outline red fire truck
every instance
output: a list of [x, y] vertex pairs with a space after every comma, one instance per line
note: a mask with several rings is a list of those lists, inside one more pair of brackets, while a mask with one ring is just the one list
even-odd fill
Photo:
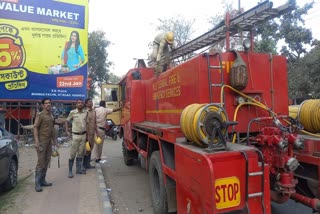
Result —
[[271, 2], [266, 1], [232, 19], [227, 14], [225, 22], [192, 41], [170, 52], [170, 59], [175, 60], [225, 39], [226, 47], [224, 52], [211, 51], [200, 53], [185, 62], [167, 69], [156, 75], [154, 67], [146, 67], [142, 60], [123, 77], [118, 86], [108, 86], [111, 91], [109, 101], [121, 101], [123, 106], [121, 115], [119, 136], [123, 139], [122, 149], [125, 165], [132, 165], [137, 160], [149, 173], [153, 209], [155, 214], [163, 214], [172, 212], [193, 214], [214, 213], [271, 213], [271, 200], [282, 203], [292, 198], [311, 207], [315, 210], [319, 210], [319, 200], [306, 194], [301, 194], [296, 190], [303, 173], [298, 178], [295, 173], [300, 163], [295, 156], [302, 151], [304, 143], [298, 133], [304, 128], [297, 120], [289, 116], [288, 107], [288, 84], [286, 58], [281, 56], [253, 52], [252, 34], [245, 40], [242, 51], [230, 50], [230, 37], [239, 33], [239, 28], [243, 32], [251, 30], [253, 26], [281, 15], [291, 10], [291, 5], [287, 4], [274, 9]]

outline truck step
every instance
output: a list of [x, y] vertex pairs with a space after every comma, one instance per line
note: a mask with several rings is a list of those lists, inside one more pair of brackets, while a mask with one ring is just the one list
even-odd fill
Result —
[[257, 171], [259, 172], [253, 172], [249, 173], [249, 176], [258, 176], [263, 174], [263, 172], [261, 171]]
[[251, 198], [261, 196], [264, 194], [261, 192], [256, 192], [258, 193], [254, 193], [248, 194], [248, 197]]
[[212, 69], [222, 69], [224, 67], [220, 66], [209, 66], [211, 70]]

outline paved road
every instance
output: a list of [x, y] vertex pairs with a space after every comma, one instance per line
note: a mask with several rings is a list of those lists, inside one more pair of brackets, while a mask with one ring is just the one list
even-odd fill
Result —
[[106, 182], [106, 186], [110, 188], [111, 194], [111, 202], [114, 207], [114, 214], [149, 214], [153, 213], [153, 212], [149, 187], [148, 176], [147, 172], [136, 164], [132, 166], [126, 166], [123, 161], [121, 146], [121, 140], [119, 139], [115, 141], [108, 137], [104, 145], [103, 154], [107, 155], [101, 159], [106, 158], [106, 161], [101, 163], [101, 168], [103, 172]]
[[291, 200], [289, 200], [289, 201], [283, 204], [279, 204], [273, 203], [272, 204], [271, 208], [272, 214], [312, 214], [312, 209], [308, 207], [307, 207], [300, 203], [296, 203], [295, 201]]
[[[107, 138], [104, 147], [104, 153], [106, 156], [106, 162], [101, 164], [103, 173], [106, 181], [106, 185], [110, 187], [111, 193], [111, 201], [114, 206], [114, 214], [149, 214], [153, 213], [149, 186], [148, 175], [146, 171], [138, 166], [138, 164], [129, 167], [124, 164], [121, 147], [121, 140], [114, 141], [110, 138]], [[303, 205], [290, 200], [288, 203], [282, 204], [278, 204], [272, 203], [272, 214], [311, 214], [313, 210]]]

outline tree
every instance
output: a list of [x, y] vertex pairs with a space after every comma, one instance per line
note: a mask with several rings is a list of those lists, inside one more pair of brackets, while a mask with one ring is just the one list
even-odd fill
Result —
[[310, 8], [312, 8], [314, 2], [308, 3], [301, 8], [296, 4], [296, 0], [289, 0], [288, 3], [292, 5], [293, 9], [292, 11], [288, 12], [281, 17], [270, 20], [264, 23], [257, 26], [253, 29], [254, 35], [256, 36], [255, 41], [255, 51], [260, 52], [278, 54], [278, 45], [281, 40], [284, 43], [280, 51], [282, 55], [286, 56], [289, 61], [299, 58], [302, 54], [306, 53], [306, 45], [310, 45], [312, 42], [312, 34], [310, 30], [304, 27], [304, 19], [301, 17], [306, 14]]
[[[208, 21], [213, 27], [213, 28], [221, 25], [225, 25], [226, 17], [226, 13], [228, 12], [231, 19], [239, 15], [243, 11], [242, 7], [240, 10], [236, 9], [234, 9], [233, 4], [233, 2], [229, 0], [222, 0], [223, 7], [223, 11], [222, 14], [217, 14], [214, 16], [210, 17]], [[236, 48], [239, 44], [241, 45], [241, 38], [240, 34], [234, 37], [230, 37], [230, 48], [232, 49], [236, 49]], [[211, 46], [214, 50], [222, 52], [224, 49], [225, 51], [226, 44], [226, 40], [221, 40], [221, 41]], [[239, 32], [242, 36], [242, 32], [240, 31]]]
[[[156, 29], [157, 31], [166, 32], [170, 31], [174, 33], [175, 37], [175, 41], [176, 47], [178, 47], [185, 44], [191, 40], [192, 35], [194, 32], [193, 25], [195, 21], [195, 19], [187, 19], [180, 15], [167, 19], [158, 19], [159, 23], [160, 24], [156, 25]], [[185, 59], [184, 57], [181, 61], [182, 61], [186, 60]], [[152, 47], [152, 43], [148, 46]]]
[[[288, 68], [289, 92], [289, 96], [293, 99], [304, 99], [308, 97], [311, 92], [312, 94], [312, 85], [311, 81], [309, 81], [310, 76], [310, 72], [308, 71], [309, 70], [305, 71], [306, 64], [306, 60], [303, 58], [295, 60], [295, 61], [288, 64]], [[299, 72], [301, 69], [303, 72]]]
[[308, 10], [313, 7], [314, 2], [308, 3], [302, 7], [298, 7], [295, 0], [289, 0], [290, 4], [294, 5], [295, 9], [291, 12], [284, 14], [280, 20], [281, 23], [279, 27], [279, 34], [281, 39], [284, 39], [285, 43], [282, 47], [280, 52], [287, 57], [289, 61], [292, 61], [300, 58], [303, 54], [307, 53], [306, 45], [311, 45], [313, 39], [311, 30], [304, 27], [305, 22], [302, 16], [307, 14]]
[[279, 26], [275, 19], [272, 19], [265, 23], [260, 25], [253, 29], [253, 34], [257, 36], [256, 37], [254, 44], [254, 48], [256, 52], [277, 54], [277, 46], [279, 39], [280, 41], [280, 37], [279, 33], [274, 33], [279, 31], [278, 30]]
[[95, 88], [94, 86], [98, 85], [100, 88], [101, 84], [101, 83], [105, 83], [108, 82], [109, 78], [109, 70], [110, 66], [114, 63], [108, 61], [108, 55], [107, 48], [109, 47], [110, 43], [105, 37], [105, 32], [98, 30], [99, 31], [94, 31], [90, 33], [89, 32], [88, 41], [88, 69], [89, 67], [88, 74], [88, 78], [91, 78], [92, 80], [90, 87], [88, 91], [88, 97], [93, 97], [96, 93]]
[[182, 45], [190, 41], [192, 34], [194, 33], [193, 26], [195, 19], [191, 19], [189, 20], [180, 15], [167, 19], [158, 19], [159, 23], [160, 24], [156, 26], [156, 30], [165, 32], [170, 31], [174, 32], [175, 38], [175, 40], [177, 47]]
[[313, 91], [310, 93], [312, 94], [314, 98], [320, 98], [320, 83], [319, 85], [320, 79], [320, 41], [316, 41], [318, 40], [314, 41], [314, 48], [304, 57], [306, 60], [306, 67], [309, 72], [310, 76], [309, 76], [311, 81], [310, 81], [313, 87]]
[[320, 84], [319, 86], [320, 78], [320, 60], [319, 62], [320, 56], [320, 42], [315, 40], [314, 44], [314, 48], [309, 52], [302, 57], [295, 61], [289, 64], [293, 67], [292, 70], [296, 72], [289, 73], [292, 77], [290, 78], [292, 82], [291, 87], [293, 87], [292, 91], [294, 92], [293, 97], [301, 98], [302, 97], [308, 97], [310, 96], [320, 98]]
[[121, 79], [122, 78], [112, 73], [110, 73], [109, 78], [109, 82], [112, 83], [119, 83], [119, 82]]
[[278, 31], [278, 35], [280, 39], [284, 40], [285, 43], [280, 50], [281, 54], [287, 57], [288, 63], [289, 89], [289, 96], [293, 99], [307, 97], [316, 90], [316, 86], [319, 84], [310, 84], [313, 82], [309, 80], [319, 79], [319, 72], [311, 76], [311, 73], [308, 67], [309, 67], [310, 61], [306, 56], [307, 52], [307, 47], [313, 47], [313, 41], [312, 32], [304, 27], [304, 19], [301, 17], [306, 14], [313, 6], [314, 2], [308, 3], [302, 7], [298, 7], [295, 0], [288, 0], [296, 8], [291, 12], [287, 13], [281, 17]]
[[[278, 54], [279, 43], [283, 43], [280, 53], [288, 58], [289, 95], [291, 98], [302, 97], [307, 97], [311, 92], [316, 91], [315, 86], [319, 84], [312, 84], [311, 79], [320, 79], [316, 77], [319, 72], [313, 74], [313, 78], [310, 77], [311, 72], [309, 69], [311, 63], [306, 65], [306, 58], [300, 58], [307, 53], [307, 45], [312, 46], [312, 34], [310, 30], [304, 27], [304, 22], [303, 15], [307, 14], [308, 10], [312, 8], [314, 2], [308, 3], [301, 7], [296, 4], [296, 0], [290, 0], [287, 2], [293, 6], [293, 10], [285, 14], [281, 17], [270, 20], [253, 28], [253, 33], [255, 36], [255, 43], [254, 47], [256, 52]], [[226, 3], [226, 8], [232, 11], [232, 5], [229, 7]], [[212, 19], [217, 23], [217, 19]], [[263, 2], [264, 0], [259, 1]]]

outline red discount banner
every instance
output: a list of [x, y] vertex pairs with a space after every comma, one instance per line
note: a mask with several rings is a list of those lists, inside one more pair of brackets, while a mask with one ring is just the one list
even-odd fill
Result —
[[83, 86], [83, 82], [84, 78], [83, 76], [69, 76], [65, 77], [57, 77], [57, 88], [79, 88]]

